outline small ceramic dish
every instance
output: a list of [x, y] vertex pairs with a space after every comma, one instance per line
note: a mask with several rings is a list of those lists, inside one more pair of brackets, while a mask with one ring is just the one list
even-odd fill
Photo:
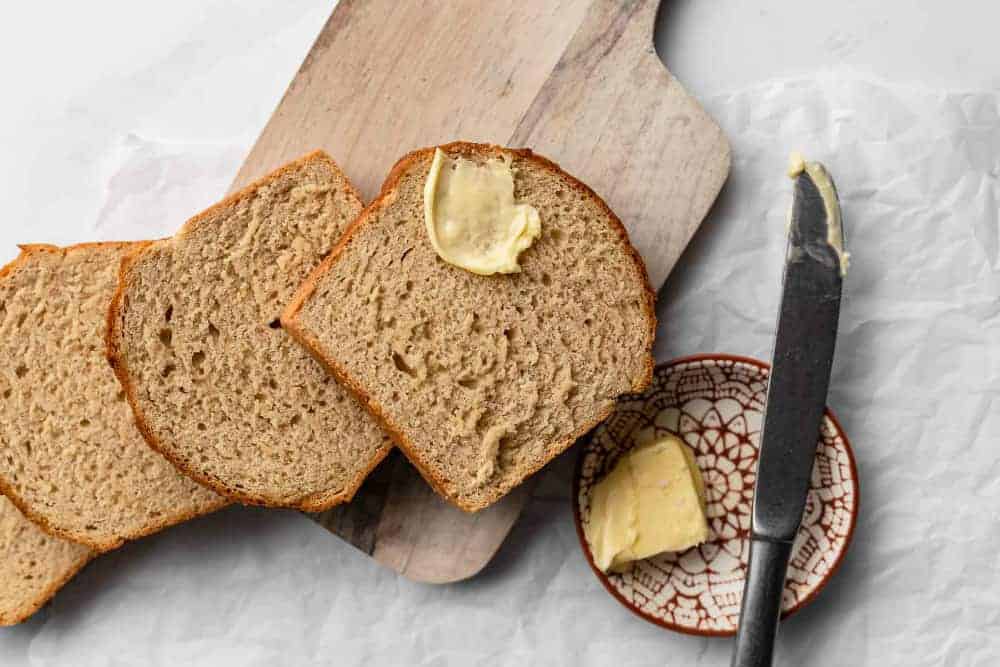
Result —
[[[728, 636], [736, 632], [748, 555], [751, 506], [769, 366], [754, 359], [723, 355], [703, 355], [676, 360], [657, 366], [651, 387], [643, 394], [623, 398], [612, 416], [595, 430], [580, 454], [574, 479], [574, 514], [580, 543], [593, 572], [620, 603], [645, 619], [666, 628], [695, 635]], [[674, 434], [693, 448], [705, 481], [710, 529], [710, 541], [685, 552], [662, 554], [636, 563], [625, 574], [603, 573], [595, 566], [582, 528], [589, 518], [589, 491], [633, 444], [633, 436], [642, 429], [654, 429], [657, 435]], [[813, 599], [836, 571], [850, 544], [857, 517], [859, 494], [857, 469], [848, 439], [833, 414], [827, 409], [822, 425], [810, 492], [786, 580], [782, 606], [783, 615], [791, 614]]]

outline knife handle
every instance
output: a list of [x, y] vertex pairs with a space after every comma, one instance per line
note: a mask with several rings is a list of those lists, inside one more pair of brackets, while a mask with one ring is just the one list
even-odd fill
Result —
[[738, 631], [731, 667], [769, 667], [772, 662], [787, 568], [793, 544], [789, 542], [767, 540], [754, 537], [751, 542], [747, 575], [743, 595]]

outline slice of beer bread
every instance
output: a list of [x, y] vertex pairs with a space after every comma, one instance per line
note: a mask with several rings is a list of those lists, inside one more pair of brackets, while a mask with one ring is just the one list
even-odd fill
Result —
[[21, 623], [37, 611], [70, 579], [84, 566], [95, 553], [85, 546], [49, 535], [23, 515], [8, 498], [0, 495], [0, 626], [9, 626]]
[[101, 551], [226, 505], [226, 500], [184, 476], [145, 443], [119, 385], [104, 356], [107, 311], [115, 291], [120, 261], [135, 244], [98, 243], [62, 248], [50, 246], [24, 246], [20, 257], [0, 271], [0, 358], [4, 369], [0, 374], [0, 489], [30, 518], [50, 532]]
[[332, 249], [363, 206], [349, 182], [329, 157], [318, 151], [284, 167], [190, 220], [175, 237], [145, 245], [123, 263], [119, 289], [109, 317], [108, 352], [149, 443], [193, 478], [240, 502], [318, 511], [350, 499], [368, 473], [392, 448], [389, 439], [362, 406], [280, 328], [279, 313], [303, 280]]
[[528, 151], [457, 142], [441, 148], [448, 154], [481, 162], [503, 155], [511, 159], [517, 200], [534, 206], [541, 215], [541, 237], [520, 255], [521, 273], [480, 276], [442, 261], [430, 243], [424, 221], [424, 186], [435, 148], [416, 151], [399, 160], [378, 197], [362, 214], [336, 250], [305, 283], [281, 318], [286, 328], [332, 370], [382, 420], [403, 451], [442, 496], [469, 512], [491, 505], [609, 415], [619, 394], [642, 390], [650, 381], [653, 365], [651, 351], [655, 329], [654, 297], [643, 266], [621, 223], [594, 192], [549, 161]]

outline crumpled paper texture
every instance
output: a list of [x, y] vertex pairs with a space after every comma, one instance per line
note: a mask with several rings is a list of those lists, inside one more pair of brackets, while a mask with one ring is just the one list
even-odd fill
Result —
[[[838, 69], [807, 80], [774, 80], [705, 101], [734, 144], [733, 176], [660, 297], [657, 358], [716, 351], [768, 358], [778, 302], [791, 183], [782, 175], [791, 149], [826, 163], [839, 186], [853, 262], [846, 283], [837, 355], [829, 399], [853, 443], [861, 476], [861, 513], [852, 548], [840, 572], [817, 600], [782, 626], [778, 665], [993, 665], [1000, 654], [1000, 516], [1000, 94], [945, 92], [887, 85]], [[730, 641], [677, 635], [644, 622], [618, 605], [592, 576], [579, 550], [569, 507], [573, 450], [546, 469], [533, 501], [488, 571], [469, 582], [442, 588], [412, 583], [382, 568], [296, 512], [233, 508], [136, 543], [98, 559], [59, 594], [50, 608], [22, 627], [0, 632], [0, 662], [4, 665], [152, 665], [399, 664], [422, 665], [728, 665]], [[87, 232], [97, 238], [153, 236], [170, 232], [182, 221], [162, 200], [198, 199], [185, 214], [194, 212], [208, 193], [223, 190], [247, 146], [179, 145], [135, 136], [123, 138], [107, 166], [100, 204]], [[18, 230], [3, 226], [4, 244], [27, 240]], [[78, 220], [67, 222], [67, 235], [81, 236]]]

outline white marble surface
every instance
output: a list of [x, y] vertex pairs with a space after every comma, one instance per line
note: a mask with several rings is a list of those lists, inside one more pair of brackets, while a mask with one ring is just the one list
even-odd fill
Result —
[[[830, 401], [854, 442], [862, 479], [862, 512], [855, 543], [840, 573], [815, 603], [783, 626], [779, 665], [993, 665], [1000, 655], [1000, 532], [996, 529], [1000, 504], [1000, 183], [1000, 53], [994, 45], [1000, 5], [973, 0], [846, 0], [840, 3], [666, 0], [658, 48], [680, 78], [702, 99], [733, 140], [734, 162], [730, 184], [661, 296], [658, 358], [711, 350], [767, 357], [775, 310], [788, 184], [781, 176], [786, 150], [799, 147], [827, 161], [839, 182], [854, 256]], [[100, 558], [68, 585], [51, 606], [22, 627], [0, 631], [0, 665], [195, 665], [424, 664], [728, 665], [729, 642], [672, 635], [632, 616], [606, 595], [579, 556], [569, 508], [569, 456], [548, 469], [537, 497], [489, 570], [472, 582], [446, 587], [416, 585], [383, 569], [296, 513], [235, 508], [166, 532]], [[326, 0], [175, 0], [171, 3], [105, 1], [10, 3], [0, 6], [0, 61], [6, 90], [0, 108], [0, 261], [14, 256], [16, 242], [71, 242], [164, 235], [223, 192], [330, 11]]]

